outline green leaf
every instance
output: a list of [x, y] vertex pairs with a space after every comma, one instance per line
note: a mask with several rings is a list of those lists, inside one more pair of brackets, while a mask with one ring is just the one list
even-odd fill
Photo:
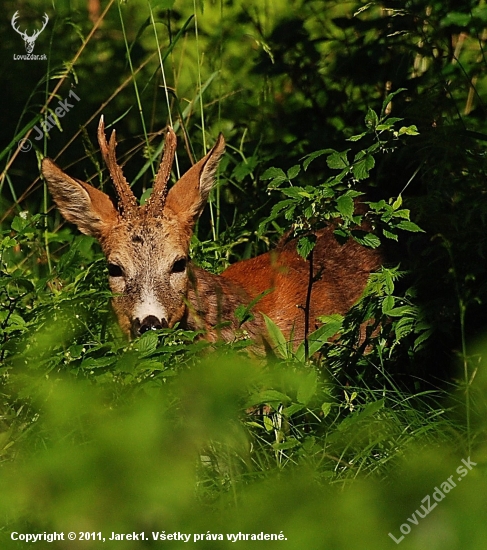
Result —
[[239, 322], [239, 326], [248, 321], [254, 319], [254, 316], [251, 310], [262, 298], [274, 290], [270, 288], [257, 295], [248, 305], [241, 304], [236, 308], [235, 313], [236, 318]]
[[383, 229], [382, 232], [385, 237], [392, 240], [398, 241], [398, 235], [385, 229]]
[[423, 344], [430, 338], [433, 333], [433, 329], [428, 329], [430, 330], [426, 330], [419, 335], [415, 340], [413, 346], [413, 350], [417, 351], [422, 348]]
[[393, 216], [396, 218], [401, 218], [406, 220], [409, 221], [410, 215], [410, 210], [406, 209], [399, 209], [393, 212]]
[[377, 212], [378, 212], [385, 208], [385, 207], [387, 203], [383, 200], [381, 200], [377, 202], [369, 202], [365, 203], [368, 204], [371, 209]]
[[[383, 102], [381, 112], [384, 114], [389, 104], [395, 96], [402, 92], [408, 90], [405, 88], [399, 88], [399, 89], [392, 92], [387, 95]], [[398, 119], [393, 119], [395, 123], [395, 121], [401, 120], [403, 119], [396, 118]]]
[[375, 129], [379, 122], [379, 119], [377, 114], [373, 109], [369, 108], [367, 114], [365, 118], [365, 125], [369, 128]]
[[375, 248], [379, 247], [381, 243], [379, 238], [373, 234], [358, 230], [354, 230], [352, 233], [353, 238], [362, 245], [367, 246], [371, 248]]
[[394, 297], [389, 295], [383, 300], [382, 305], [382, 312], [386, 315], [387, 315], [389, 311], [393, 309], [395, 304], [395, 299]]
[[294, 214], [296, 206], [294, 205], [292, 205], [285, 211], [284, 216], [286, 220], [294, 220]]
[[[279, 168], [269, 168], [262, 174], [261, 178], [264, 180], [272, 180], [267, 187], [270, 190], [276, 189], [278, 187], [283, 183], [289, 180], [284, 172], [284, 171]], [[241, 181], [243, 180], [238, 180]]]
[[383, 276], [384, 274], [384, 284], [386, 292], [390, 295], [394, 292], [394, 280], [390, 270], [388, 269], [384, 269]]
[[365, 179], [369, 176], [369, 172], [375, 165], [375, 160], [373, 156], [367, 153], [364, 157], [353, 165], [352, 170], [354, 176], [357, 180], [361, 180]]
[[234, 314], [240, 326], [246, 322], [248, 321], [252, 321], [254, 319], [254, 315], [250, 311], [248, 307], [243, 304], [240, 304], [235, 310]]
[[[162, 362], [158, 359], [154, 358], [144, 359], [137, 363], [137, 369], [140, 373], [140, 371], [147, 371], [151, 372], [164, 370], [164, 366]], [[163, 375], [167, 376], [172, 374], [166, 373]]]
[[349, 232], [348, 232], [341, 227], [339, 227], [333, 231], [336, 238], [340, 241], [340, 239], [344, 239], [344, 240], [348, 239], [350, 235]]
[[89, 357], [83, 360], [81, 364], [81, 368], [89, 370], [107, 367], [113, 364], [116, 360], [115, 355], [110, 357], [106, 357], [94, 358]]
[[290, 180], [296, 177], [299, 173], [301, 169], [300, 165], [294, 165], [288, 170], [287, 174], [287, 178]]
[[268, 335], [275, 352], [276, 352], [283, 357], [286, 358], [288, 357], [288, 349], [287, 342], [282, 332], [278, 326], [268, 317], [264, 314], [262, 314], [265, 322]]
[[301, 199], [307, 194], [303, 189], [302, 187], [287, 187], [281, 190], [282, 193], [287, 196], [294, 198]]
[[15, 276], [10, 279], [11, 282], [18, 286], [20, 286], [24, 287], [27, 292], [30, 292], [35, 291], [35, 286], [32, 280], [29, 279], [25, 277], [20, 277], [15, 275]]
[[272, 432], [274, 429], [274, 424], [269, 416], [264, 416], [263, 422], [264, 424], [264, 426], [267, 432]]
[[305, 259], [307, 259], [309, 255], [314, 248], [316, 244], [316, 239], [317, 241], [316, 235], [312, 234], [313, 235], [308, 235], [303, 237], [299, 239], [297, 246], [297, 251], [299, 255]]
[[286, 199], [282, 201], [281, 201], [275, 205], [274, 206], [271, 211], [271, 215], [266, 222], [270, 219], [272, 219], [278, 215], [280, 211], [286, 208], [291, 205], [295, 205], [295, 201], [291, 199]]
[[287, 178], [274, 178], [268, 185], [268, 190], [271, 191], [276, 189], [280, 187], [281, 184], [288, 181]]
[[[319, 317], [319, 321], [325, 324], [308, 336], [308, 348], [309, 356], [311, 356], [319, 350], [334, 336], [342, 330], [343, 317], [336, 313], [335, 315]], [[297, 349], [295, 354], [297, 361], [304, 361], [305, 350], [304, 343], [301, 343]]]
[[306, 406], [300, 403], [293, 403], [293, 404], [288, 407], [287, 407], [282, 410], [282, 414], [289, 418], [290, 417], [294, 414], [301, 411], [305, 408], [305, 407]]
[[371, 416], [377, 412], [384, 407], [385, 399], [380, 399], [380, 400], [372, 402], [368, 404], [362, 409], [353, 413], [349, 416], [344, 419], [338, 426], [338, 431], [343, 431], [363, 420], [366, 418]]
[[419, 133], [416, 125], [412, 125], [408, 127], [401, 127], [399, 131], [398, 132], [399, 135], [405, 135], [403, 134], [410, 135], [419, 135]]
[[140, 204], [141, 206], [144, 205], [151, 195], [154, 188], [150, 187], [149, 188], [145, 190], [141, 196], [140, 200]]
[[378, 132], [381, 131], [390, 130], [394, 124], [388, 121], [387, 122], [377, 125], [378, 126], [374, 129]]
[[24, 218], [20, 216], [14, 216], [16, 217], [12, 220], [11, 227], [12, 229], [17, 232], [21, 232], [30, 224], [30, 220]]
[[297, 395], [297, 399], [299, 403], [306, 405], [310, 402], [311, 398], [315, 395], [317, 387], [317, 376], [315, 371], [311, 370], [304, 378], [301, 382], [298, 388]]
[[337, 207], [339, 212], [347, 219], [351, 219], [353, 215], [354, 211], [354, 202], [351, 196], [347, 195], [341, 195], [337, 200]]
[[4, 248], [5, 249], [14, 247], [18, 244], [17, 240], [8, 236], [3, 238], [0, 242], [0, 249]]
[[321, 409], [324, 415], [324, 418], [326, 418], [330, 412], [333, 404], [328, 402], [326, 402], [322, 404]]
[[286, 180], [286, 175], [283, 170], [279, 168], [272, 167], [265, 170], [265, 172], [261, 175], [261, 179], [266, 180], [277, 178], [283, 178], [283, 181]]
[[235, 178], [238, 182], [242, 182], [248, 175], [253, 173], [254, 169], [256, 168], [257, 160], [254, 156], [247, 158], [236, 165], [232, 173]]
[[327, 159], [327, 164], [330, 168], [335, 169], [343, 169], [349, 167], [349, 162], [347, 156], [349, 149], [348, 150], [341, 152], [334, 151]]
[[486, 4], [481, 3], [481, 5], [475, 6], [472, 10], [472, 15], [483, 23], [487, 22], [487, 6], [484, 5]]
[[415, 311], [415, 310], [412, 306], [408, 305], [403, 305], [405, 306], [401, 306], [394, 308], [392, 308], [388, 310], [387, 315], [391, 317], [402, 317], [406, 315], [411, 316], [409, 315], [414, 315]]
[[82, 357], [82, 356], [85, 352], [86, 351], [84, 346], [82, 345], [73, 345], [69, 347], [69, 354], [73, 359], [77, 359]]
[[445, 16], [441, 21], [441, 26], [444, 27], [452, 26], [463, 27], [469, 27], [472, 17], [469, 13], [458, 12], [452, 11]]
[[291, 398], [285, 394], [276, 390], [268, 389], [251, 395], [249, 399], [247, 400], [246, 407], [250, 407], [263, 404], [280, 404], [291, 403]]
[[141, 336], [135, 345], [135, 349], [140, 352], [140, 357], [145, 357], [151, 355], [156, 349], [158, 345], [158, 336], [157, 332], [153, 331], [148, 331]]
[[311, 162], [317, 158], [326, 154], [337, 152], [335, 150], [331, 149], [322, 149], [309, 154], [304, 157], [303, 166], [306, 171], [308, 167]]
[[385, 399], [381, 399], [367, 404], [362, 410], [359, 414], [360, 415], [362, 419], [372, 415], [384, 408], [385, 403]]
[[352, 136], [346, 140], [353, 142], [359, 141], [361, 139], [366, 135], [369, 133], [367, 132], [363, 132], [363, 133], [356, 135]]
[[370, 247], [371, 248], [376, 248], [380, 246], [381, 242], [379, 238], [375, 235], [371, 233], [367, 233], [364, 238], [364, 243], [365, 245]]
[[290, 436], [287, 440], [281, 443], [276, 442], [272, 444], [273, 449], [277, 451], [282, 450], [286, 450], [294, 448], [301, 445], [300, 441]]
[[414, 223], [409, 221], [402, 221], [396, 226], [400, 229], [401, 229], [412, 232], [424, 232], [424, 230]]
[[7, 318], [7, 312], [0, 312], [0, 318], [2, 322], [2, 330], [5, 334], [9, 334], [15, 331], [23, 330], [26, 326], [26, 322], [19, 314], [15, 313], [8, 315], [8, 323], [6, 326], [5, 322]]
[[412, 317], [402, 317], [395, 326], [395, 330], [396, 338], [399, 340], [411, 333], [414, 327], [415, 321]]
[[[390, 127], [394, 125], [395, 123], [403, 120], [403, 118], [397, 117], [388, 117], [384, 122], [384, 124], [388, 127]], [[376, 128], [379, 129], [381, 125], [380, 125]]]
[[251, 422], [245, 422], [245, 425], [251, 427], [257, 428], [260, 429], [262, 428], [261, 424], [258, 423], [253, 421], [249, 421]]
[[401, 207], [402, 203], [402, 197], [400, 194], [396, 199], [392, 205], [393, 210], [397, 210]]

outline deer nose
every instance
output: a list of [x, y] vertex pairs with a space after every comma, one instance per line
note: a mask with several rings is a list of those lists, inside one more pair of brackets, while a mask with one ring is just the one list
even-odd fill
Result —
[[168, 324], [165, 319], [159, 320], [155, 315], [149, 315], [143, 319], [137, 331], [139, 335], [143, 334], [150, 330], [158, 330], [164, 328], [168, 328]]

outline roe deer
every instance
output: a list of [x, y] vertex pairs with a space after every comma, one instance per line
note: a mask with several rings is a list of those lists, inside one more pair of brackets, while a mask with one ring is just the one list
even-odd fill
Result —
[[163, 157], [150, 198], [143, 206], [139, 206], [116, 160], [115, 131], [107, 144], [102, 116], [98, 129], [99, 144], [118, 196], [118, 211], [106, 194], [86, 183], [69, 177], [51, 159], [43, 158], [42, 172], [57, 205], [64, 217], [78, 226], [81, 232], [93, 236], [99, 241], [108, 261], [109, 285], [116, 296], [111, 300], [121, 328], [129, 336], [135, 337], [149, 330], [170, 327], [179, 322], [180, 326], [191, 329], [204, 329], [208, 340], [233, 339], [238, 325], [234, 310], [241, 304], [248, 305], [257, 295], [271, 289], [254, 307], [254, 318], [243, 326], [252, 338], [259, 339], [266, 333], [261, 312], [271, 318], [288, 339], [292, 333], [298, 344], [305, 336], [305, 304], [309, 304], [308, 318], [310, 330], [315, 330], [318, 316], [347, 312], [362, 294], [370, 273], [380, 266], [379, 251], [364, 248], [351, 239], [341, 246], [335, 238], [331, 227], [317, 232], [317, 241], [313, 254], [313, 275], [310, 279], [310, 263], [296, 253], [296, 241], [281, 242], [275, 250], [232, 265], [218, 277], [192, 264], [188, 258], [190, 238], [195, 224], [204, 209], [225, 144], [221, 133], [211, 151], [185, 173], [169, 191], [168, 184], [176, 148], [176, 137], [172, 129], [167, 130]]

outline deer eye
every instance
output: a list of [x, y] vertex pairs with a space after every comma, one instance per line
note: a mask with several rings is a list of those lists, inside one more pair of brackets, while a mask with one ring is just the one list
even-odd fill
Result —
[[176, 260], [173, 265], [171, 271], [173, 273], [180, 273], [184, 272], [186, 268], [187, 262], [186, 258], [181, 258], [177, 260]]
[[109, 263], [108, 266], [108, 270], [109, 276], [114, 277], [121, 277], [123, 276], [123, 272], [122, 268], [118, 265], [117, 264]]

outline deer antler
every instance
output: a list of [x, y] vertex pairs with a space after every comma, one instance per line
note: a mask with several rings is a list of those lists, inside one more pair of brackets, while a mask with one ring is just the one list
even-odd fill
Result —
[[41, 29], [34, 32], [32, 36], [29, 38], [33, 41], [36, 39], [45, 28], [49, 20], [49, 18], [47, 14], [45, 13], [43, 17], [43, 25]]
[[177, 138], [172, 128], [168, 127], [166, 131], [166, 135], [164, 147], [164, 153], [154, 184], [152, 193], [147, 203], [147, 211], [151, 216], [156, 217], [160, 216], [163, 210], [168, 191], [168, 184], [174, 159], [177, 143]]
[[107, 144], [105, 133], [104, 120], [102, 114], [98, 128], [98, 138], [100, 149], [108, 169], [117, 193], [119, 200], [119, 206], [122, 217], [129, 218], [137, 213], [138, 207], [136, 199], [132, 191], [123, 174], [121, 167], [117, 164], [115, 151], [116, 145], [115, 130], [112, 132], [109, 144]]
[[19, 11], [16, 11], [13, 16], [11, 22], [11, 24], [14, 30], [18, 33], [25, 39], [26, 35], [26, 32], [22, 32], [19, 28], [15, 26], [18, 18], [19, 16]]

